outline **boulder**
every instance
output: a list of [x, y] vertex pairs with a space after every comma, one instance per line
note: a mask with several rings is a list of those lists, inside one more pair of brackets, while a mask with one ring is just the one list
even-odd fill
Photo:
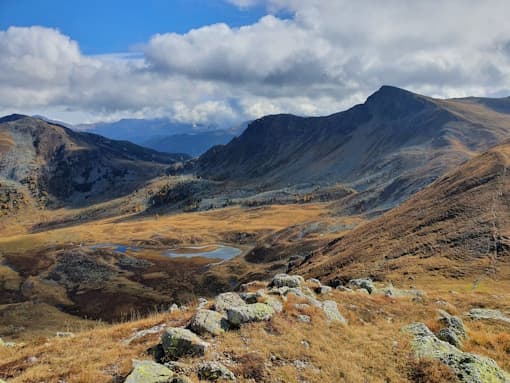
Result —
[[341, 313], [339, 312], [338, 307], [336, 302], [331, 300], [327, 300], [327, 301], [322, 302], [322, 309], [326, 316], [329, 321], [334, 321], [339, 322], [345, 324], [347, 324], [347, 320], [343, 317]]
[[240, 293], [239, 295], [244, 302], [250, 304], [256, 303], [259, 296], [258, 293], [248, 292], [244, 292], [246, 293]]
[[226, 316], [215, 311], [204, 309], [199, 309], [193, 317], [190, 322], [188, 326], [189, 329], [198, 334], [203, 334], [208, 333], [217, 336], [225, 332], [228, 328], [228, 322]]
[[315, 293], [320, 294], [326, 294], [331, 292], [332, 291], [332, 287], [323, 285], [320, 286], [314, 289]]
[[443, 310], [438, 310], [440, 316], [438, 321], [441, 323], [454, 334], [455, 334], [457, 338], [461, 341], [465, 339], [467, 335], [462, 319], [456, 316], [454, 316]]
[[441, 340], [447, 342], [452, 345], [458, 348], [463, 346], [462, 345], [462, 341], [458, 335], [454, 332], [452, 328], [446, 327], [447, 328], [443, 328], [438, 332], [437, 337]]
[[496, 320], [508, 323], [510, 323], [510, 317], [504, 315], [501, 311], [493, 309], [475, 308], [470, 310], [467, 314], [472, 320], [481, 320], [485, 319], [490, 320]]
[[220, 379], [225, 380], [230, 380], [235, 381], [236, 379], [234, 374], [226, 367], [222, 363], [216, 362], [211, 361], [209, 362], [204, 362], [198, 365], [197, 370], [199, 379], [213, 381]]
[[280, 313], [283, 311], [283, 305], [279, 299], [275, 297], [271, 296], [266, 296], [264, 299], [264, 303], [271, 307], [275, 312]]
[[274, 315], [275, 311], [270, 305], [263, 303], [256, 303], [254, 304], [249, 304], [241, 306], [229, 308], [227, 311], [227, 317], [228, 321], [232, 326], [237, 327], [244, 323], [268, 320]]
[[413, 323], [402, 329], [413, 336], [411, 345], [416, 355], [421, 358], [428, 358], [435, 359], [449, 366], [455, 373], [460, 381], [467, 383], [483, 383], [487, 382], [500, 383], [508, 383], [510, 380], [510, 376], [499, 367], [494, 360], [474, 354], [463, 352], [451, 344], [441, 340], [432, 333], [424, 323]]
[[155, 362], [146, 360], [143, 361], [135, 360], [133, 362], [133, 369], [126, 379], [124, 383], [168, 383], [175, 374], [171, 370], [164, 366]]
[[278, 275], [274, 276], [270, 284], [270, 287], [276, 287], [274, 288], [284, 287], [295, 288], [299, 288], [304, 281], [303, 277], [296, 275], [280, 274], [276, 274]]
[[349, 281], [349, 285], [357, 289], [363, 289], [367, 290], [370, 295], [375, 289], [375, 287], [372, 280], [369, 278], [360, 278], [356, 279], [352, 279]]
[[236, 293], [232, 292], [223, 293], [218, 295], [215, 300], [215, 310], [219, 312], [226, 312], [228, 308], [241, 306], [246, 304], [242, 298]]
[[208, 348], [209, 344], [205, 342], [195, 334], [189, 330], [182, 328], [175, 328], [171, 327], [166, 329], [161, 338], [161, 342], [165, 356], [171, 359], [176, 359], [183, 356], [203, 356]]

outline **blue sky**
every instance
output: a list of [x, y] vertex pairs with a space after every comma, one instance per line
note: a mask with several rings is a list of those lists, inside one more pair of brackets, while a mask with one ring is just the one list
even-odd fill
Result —
[[114, 52], [124, 52], [130, 50], [134, 45], [144, 43], [154, 34], [170, 32], [183, 33], [200, 26], [223, 22], [233, 27], [252, 24], [266, 13], [263, 6], [245, 8], [241, 8], [221, 0], [72, 0], [0, 0], [0, 29], [6, 29], [10, 26], [27, 26], [37, 25], [59, 29], [64, 34], [79, 42], [83, 54], [108, 54]]
[[510, 96], [510, 0], [442, 0], [419, 1], [395, 0], [99, 0], [0, 0], [0, 115], [14, 113], [37, 114], [72, 123], [118, 120], [122, 118], [167, 118], [184, 123], [213, 124], [228, 127], [269, 114], [325, 115], [343, 110], [363, 101], [383, 85], [393, 85], [433, 97]]

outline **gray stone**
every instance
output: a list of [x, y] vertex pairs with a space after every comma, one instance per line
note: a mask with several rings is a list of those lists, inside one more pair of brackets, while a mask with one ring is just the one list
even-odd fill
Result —
[[281, 274], [277, 274], [272, 280], [270, 284], [270, 287], [274, 287], [278, 288], [280, 287], [299, 288], [304, 281], [303, 277], [296, 275]]
[[328, 320], [333, 321], [339, 322], [345, 324], [347, 324], [347, 320], [343, 317], [341, 313], [339, 312], [338, 307], [336, 302], [331, 300], [327, 300], [327, 301], [322, 302], [322, 309], [324, 312]]
[[371, 294], [375, 289], [373, 282], [370, 278], [360, 278], [356, 279], [352, 279], [349, 281], [349, 285], [353, 286], [354, 288], [361, 289], [365, 289]]
[[171, 370], [164, 366], [155, 362], [146, 360], [143, 361], [135, 360], [133, 362], [133, 370], [126, 379], [124, 383], [169, 383], [174, 374]]
[[268, 296], [264, 298], [264, 303], [270, 306], [275, 312], [280, 313], [283, 311], [283, 305], [281, 301], [277, 298], [272, 296]]
[[462, 319], [456, 316], [454, 316], [443, 310], [438, 310], [440, 316], [438, 321], [441, 323], [453, 332], [460, 341], [464, 340], [467, 335]]
[[172, 371], [177, 374], [188, 374], [194, 369], [191, 365], [184, 363], [176, 361], [170, 361], [163, 364]]
[[228, 322], [226, 316], [215, 311], [204, 309], [199, 309], [193, 317], [190, 322], [188, 327], [194, 332], [201, 335], [207, 333], [217, 336], [225, 332], [228, 328]]
[[66, 338], [75, 337], [75, 334], [71, 332], [57, 332], [56, 335], [56, 337], [61, 338]]
[[175, 328], [171, 327], [166, 329], [161, 338], [161, 343], [166, 356], [172, 359], [176, 359], [183, 356], [203, 356], [208, 348], [209, 344], [201, 339], [189, 330], [181, 328]]
[[197, 309], [201, 309], [205, 308], [208, 304], [208, 300], [205, 298], [201, 297], [199, 298], [198, 299], [198, 305]]
[[200, 379], [212, 381], [218, 380], [218, 379], [235, 381], [236, 379], [234, 374], [226, 367], [222, 364], [218, 362], [214, 362], [204, 362], [199, 364], [197, 368], [198, 375]]
[[335, 288], [338, 290], [344, 292], [350, 292], [354, 291], [352, 289], [342, 285], [340, 285]]
[[258, 298], [258, 294], [257, 293], [249, 292], [244, 292], [246, 293], [241, 293], [239, 294], [245, 303], [251, 304], [256, 303]]
[[326, 294], [331, 292], [333, 287], [322, 285], [315, 289], [315, 293], [320, 294]]
[[454, 332], [452, 328], [446, 327], [447, 328], [443, 328], [438, 332], [437, 337], [441, 340], [447, 342], [452, 345], [458, 348], [462, 346], [462, 342], [458, 335]]
[[246, 304], [242, 298], [236, 293], [232, 292], [223, 293], [218, 295], [215, 300], [215, 310], [219, 312], [226, 312], [228, 308], [241, 306]]
[[306, 315], [298, 315], [297, 318], [298, 321], [304, 323], [310, 323], [311, 321], [311, 320], [310, 316]]
[[321, 285], [321, 283], [319, 279], [313, 278], [309, 278], [306, 282], [310, 284]]
[[430, 358], [435, 359], [449, 366], [455, 373], [460, 381], [467, 383], [484, 383], [488, 382], [499, 383], [508, 383], [510, 380], [510, 375], [499, 368], [495, 361], [489, 358], [469, 353], [463, 352], [449, 343], [441, 340], [432, 333], [424, 323], [414, 323], [404, 327], [403, 330], [414, 336], [411, 345], [416, 355], [421, 358]]
[[508, 323], [510, 323], [510, 317], [504, 315], [501, 311], [493, 309], [475, 308], [470, 310], [467, 314], [472, 320], [481, 320], [485, 319], [490, 320], [496, 320]]
[[267, 304], [263, 303], [257, 303], [253, 304], [250, 304], [237, 307], [232, 307], [227, 310], [227, 317], [228, 321], [232, 326], [237, 327], [244, 323], [268, 320], [274, 315], [275, 311], [272, 307]]

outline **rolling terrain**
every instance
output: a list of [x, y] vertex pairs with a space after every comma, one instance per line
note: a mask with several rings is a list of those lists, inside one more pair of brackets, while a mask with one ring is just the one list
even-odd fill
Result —
[[507, 169], [510, 165], [510, 142], [495, 147], [467, 162], [430, 185], [401, 205], [378, 218], [360, 226], [344, 236], [336, 239], [311, 255], [299, 269], [313, 275], [339, 281], [348, 279], [355, 275], [366, 275], [378, 279], [402, 280], [408, 277], [419, 278], [425, 275], [446, 278], [471, 278], [475, 281], [486, 278], [507, 279], [510, 268], [510, 179]]

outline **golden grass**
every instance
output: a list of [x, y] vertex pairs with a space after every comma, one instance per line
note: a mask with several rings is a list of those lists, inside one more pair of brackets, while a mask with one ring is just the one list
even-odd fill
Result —
[[222, 239], [230, 232], [254, 232], [277, 231], [293, 225], [312, 221], [327, 214], [326, 205], [316, 204], [310, 204], [305, 207], [298, 205], [276, 205], [258, 208], [243, 208], [235, 207], [212, 211], [148, 217], [142, 218], [136, 217], [132, 219], [119, 217], [100, 220], [79, 225], [56, 229], [34, 234], [4, 235], [0, 238], [0, 251], [26, 251], [49, 245], [67, 243], [101, 243], [105, 242], [124, 243], [136, 240], [149, 239], [155, 235], [177, 240], [181, 243], [211, 243]]
[[[478, 304], [498, 308], [505, 303], [490, 293], [468, 292], [463, 294], [447, 293], [431, 288], [423, 301], [414, 301], [409, 298], [394, 299], [386, 297], [334, 291], [323, 298], [338, 301], [340, 311], [350, 320], [348, 326], [327, 322], [321, 311], [313, 308], [298, 312], [293, 305], [302, 301], [290, 294], [285, 313], [276, 315], [271, 321], [246, 325], [237, 331], [230, 331], [219, 337], [206, 339], [212, 345], [207, 357], [218, 355], [227, 356], [232, 362], [228, 365], [236, 374], [240, 382], [299, 382], [305, 380], [311, 382], [416, 382], [429, 383], [454, 381], [449, 370], [436, 362], [414, 359], [406, 336], [400, 327], [415, 321], [425, 321], [434, 329], [438, 299], [450, 302], [450, 311], [463, 311]], [[16, 383], [56, 382], [60, 379], [72, 383], [102, 383], [125, 377], [130, 371], [132, 359], [151, 359], [146, 350], [159, 342], [159, 335], [152, 335], [136, 340], [128, 345], [123, 342], [136, 331], [164, 323], [171, 325], [183, 325], [189, 318], [194, 309], [186, 313], [156, 313], [145, 318], [115, 325], [96, 324], [95, 329], [82, 331], [74, 338], [64, 339], [35, 337], [23, 347], [0, 349], [0, 376]], [[463, 349], [494, 358], [506, 371], [510, 370], [508, 354], [510, 347], [508, 325], [465, 320], [470, 336]], [[296, 317], [299, 312], [313, 316], [311, 323], [300, 323]], [[193, 364], [197, 360], [188, 358], [181, 361]], [[502, 299], [509, 298], [507, 293]]]

